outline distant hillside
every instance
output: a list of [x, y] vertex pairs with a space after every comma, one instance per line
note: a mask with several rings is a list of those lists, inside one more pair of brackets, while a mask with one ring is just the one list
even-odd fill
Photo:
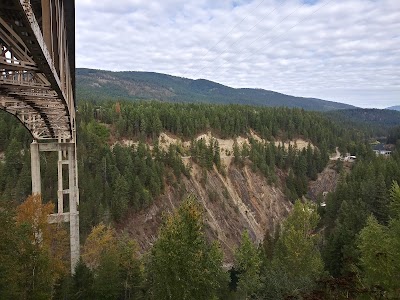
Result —
[[77, 69], [77, 99], [96, 100], [120, 99], [127, 100], [150, 99], [155, 100], [173, 102], [200, 102], [226, 104], [239, 104], [263, 106], [275, 106], [298, 107], [308, 110], [324, 111], [354, 108], [354, 106], [340, 103], [311, 98], [296, 97], [266, 90], [245, 88], [237, 89], [226, 86], [210, 81], [202, 79], [196, 80], [189, 79], [163, 74], [148, 72], [116, 72], [87, 69]]
[[396, 105], [398, 106], [393, 106], [385, 108], [388, 110], [393, 110], [400, 111], [400, 105]]
[[371, 133], [379, 135], [382, 134], [384, 135], [388, 128], [400, 126], [400, 112], [395, 110], [381, 109], [346, 109], [344, 110], [339, 110], [327, 112], [325, 114], [327, 117], [334, 121], [343, 123], [349, 126], [357, 128], [362, 128], [364, 131], [369, 129]]

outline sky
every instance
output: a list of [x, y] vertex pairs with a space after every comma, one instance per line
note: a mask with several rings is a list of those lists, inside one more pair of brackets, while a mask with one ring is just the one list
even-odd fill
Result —
[[203, 78], [236, 88], [242, 87], [267, 89], [291, 95], [317, 98], [351, 104], [356, 106], [382, 108], [400, 104], [400, 0], [150, 0], [77, 0], [76, 5], [76, 67], [120, 71], [150, 71], [194, 79]]

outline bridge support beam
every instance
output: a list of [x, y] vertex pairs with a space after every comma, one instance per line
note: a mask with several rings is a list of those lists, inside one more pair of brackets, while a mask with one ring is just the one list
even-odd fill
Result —
[[75, 143], [70, 143], [68, 147], [68, 158], [69, 186], [69, 190], [70, 230], [70, 240], [71, 262], [71, 271], [74, 272], [76, 266], [79, 260], [80, 254], [79, 229], [79, 211], [78, 213], [79, 197], [77, 171], [77, 164]]
[[[77, 169], [76, 146], [75, 142], [63, 142], [60, 140], [59, 142], [49, 143], [39, 143], [35, 141], [31, 144], [32, 194], [41, 194], [40, 159], [39, 152], [58, 152], [58, 165], [57, 163], [58, 172], [57, 212], [48, 216], [48, 223], [55, 223], [70, 222], [70, 239], [71, 265], [71, 271], [73, 274], [80, 257], [79, 230], [79, 213], [78, 209], [79, 201], [78, 176]], [[68, 175], [68, 188], [64, 189], [63, 185], [64, 183], [63, 176]], [[68, 206], [64, 209], [64, 196], [68, 194]], [[64, 172], [64, 166], [67, 166], [69, 172]]]
[[39, 194], [41, 194], [41, 183], [40, 164], [39, 145], [35, 140], [31, 145], [30, 149], [31, 155], [31, 168], [32, 188], [32, 195]]
[[43, 0], [41, 1], [42, 7], [42, 30], [43, 38], [48, 50], [49, 51], [52, 58], [54, 57], [53, 48], [53, 39], [52, 41], [53, 36], [57, 36], [52, 34], [52, 5], [51, 0]]

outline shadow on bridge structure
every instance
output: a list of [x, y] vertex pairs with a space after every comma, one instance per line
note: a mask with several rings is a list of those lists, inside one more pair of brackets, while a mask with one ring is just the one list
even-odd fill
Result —
[[[57, 212], [49, 216], [49, 223], [69, 222], [70, 226], [71, 272], [73, 272], [79, 258], [79, 215], [78, 210], [79, 198], [76, 148], [75, 99], [75, 7], [74, 0], [1, 0], [0, 5], [0, 108], [13, 115], [29, 130], [33, 138], [31, 149], [32, 194], [41, 194], [40, 151], [58, 151], [58, 179]], [[68, 188], [63, 188], [64, 178], [68, 177]]]

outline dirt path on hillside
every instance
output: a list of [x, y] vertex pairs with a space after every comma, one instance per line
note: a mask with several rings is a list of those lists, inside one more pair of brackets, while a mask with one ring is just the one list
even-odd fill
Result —
[[335, 155], [334, 153], [331, 157], [330, 155], [330, 160], [337, 160], [339, 159], [341, 154], [340, 153], [338, 150], [338, 147], [336, 147], [335, 151]]

